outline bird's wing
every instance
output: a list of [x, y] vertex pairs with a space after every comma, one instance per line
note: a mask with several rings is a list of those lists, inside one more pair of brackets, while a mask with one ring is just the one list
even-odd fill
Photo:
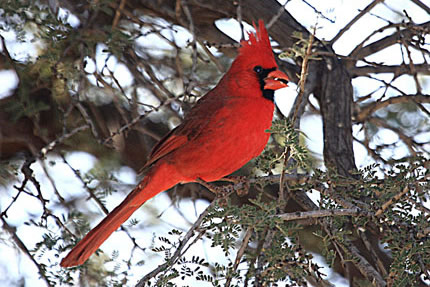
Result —
[[211, 119], [223, 106], [223, 97], [217, 97], [215, 90], [212, 90], [201, 99], [198, 102], [190, 111], [185, 118], [181, 125], [172, 130], [162, 139], [155, 145], [149, 157], [149, 159], [143, 168], [144, 169], [148, 167], [163, 157], [179, 148], [185, 144], [191, 141], [199, 135], [203, 131], [204, 131]]
[[153, 149], [150, 155], [149, 159], [146, 163], [144, 167], [145, 168], [149, 166], [167, 154], [171, 152], [181, 146], [185, 144], [188, 140], [186, 136], [182, 135], [175, 135], [175, 131], [178, 129], [176, 128], [172, 130], [161, 140], [157, 144]]

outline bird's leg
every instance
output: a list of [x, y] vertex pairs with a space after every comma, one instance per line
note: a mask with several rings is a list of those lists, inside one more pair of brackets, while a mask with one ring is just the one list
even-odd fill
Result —
[[214, 193], [217, 197], [221, 197], [225, 196], [225, 189], [222, 187], [215, 186], [207, 182], [200, 178], [197, 178], [196, 181], [197, 182], [208, 189], [210, 191]]
[[233, 188], [240, 197], [245, 195], [248, 194], [250, 184], [246, 176], [227, 176], [229, 177], [224, 177], [219, 180], [233, 183]]
[[200, 184], [205, 187], [210, 191], [214, 193], [218, 199], [218, 202], [219, 206], [227, 206], [227, 197], [229, 193], [227, 189], [224, 187], [220, 187], [212, 185], [205, 181], [200, 178], [197, 178], [196, 181]]

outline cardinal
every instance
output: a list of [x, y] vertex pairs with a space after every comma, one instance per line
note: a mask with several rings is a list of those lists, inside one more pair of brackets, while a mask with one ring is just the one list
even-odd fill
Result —
[[148, 171], [143, 179], [126, 198], [77, 244], [61, 262], [60, 266], [67, 267], [83, 264], [113, 232], [119, 228], [141, 205], [156, 195], [180, 183], [197, 182], [210, 182], [218, 180], [234, 172], [262, 152], [269, 139], [270, 134], [265, 131], [271, 127], [274, 110], [274, 91], [287, 86], [288, 77], [278, 69], [272, 50], [267, 31], [262, 20], [259, 20], [258, 27], [254, 26], [257, 33], [248, 33], [248, 40], [241, 40], [238, 55], [227, 72], [213, 89], [200, 99], [185, 117], [182, 123], [163, 138], [153, 149], [145, 166]]

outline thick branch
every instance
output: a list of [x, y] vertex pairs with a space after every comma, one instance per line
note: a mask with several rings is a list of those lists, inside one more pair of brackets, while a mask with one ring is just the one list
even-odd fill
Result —
[[354, 245], [350, 244], [346, 241], [341, 245], [340, 245], [344, 250], [347, 253], [351, 254], [354, 258], [355, 264], [362, 274], [364, 276], [375, 286], [380, 287], [388, 286], [386, 282], [373, 266], [368, 262], [364, 256], [362, 256], [360, 252]]
[[400, 42], [400, 39], [409, 40], [415, 35], [419, 33], [417, 32], [428, 34], [430, 30], [430, 21], [419, 25], [409, 25], [409, 27], [396, 32], [389, 36], [387, 36], [368, 45], [362, 48], [354, 49], [349, 56], [358, 59], [362, 59], [368, 56], [384, 49], [392, 45]]
[[429, 14], [430, 14], [430, 7], [426, 5], [419, 0], [411, 0], [411, 1], [424, 10]]
[[[393, 73], [396, 75], [409, 74], [409, 75], [413, 74], [409, 66], [401, 64], [403, 65], [386, 65], [370, 66], [352, 67], [349, 71], [352, 77], [365, 76], [370, 74], [383, 73]], [[426, 75], [430, 75], [430, 66], [427, 64], [414, 64], [415, 72], [420, 73]]]
[[430, 103], [430, 95], [405, 95], [403, 96], [393, 97], [383, 101], [374, 102], [364, 107], [360, 108], [359, 112], [355, 114], [353, 120], [356, 122], [362, 122], [366, 120], [371, 114], [378, 110], [386, 107], [392, 104], [397, 104], [409, 102], [422, 103]]
[[320, 86], [314, 94], [318, 98], [323, 120], [324, 151], [324, 160], [327, 168], [336, 170], [339, 174], [347, 177], [351, 176], [351, 171], [356, 169], [353, 150], [352, 126], [351, 115], [353, 100], [353, 91], [350, 76], [346, 69], [343, 61], [332, 58], [324, 58], [324, 61], [319, 61], [319, 67], [315, 67], [319, 70], [321, 81]]

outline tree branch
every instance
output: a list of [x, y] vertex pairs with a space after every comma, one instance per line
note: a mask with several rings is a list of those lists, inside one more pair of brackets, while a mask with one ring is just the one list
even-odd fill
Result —
[[16, 233], [16, 229], [8, 224], [5, 219], [1, 215], [1, 221], [3, 225], [3, 229], [8, 233], [9, 233], [15, 243], [23, 253], [27, 255], [31, 261], [35, 264], [38, 269], [39, 273], [41, 277], [46, 283], [49, 286], [53, 286], [48, 277], [46, 276], [44, 268], [37, 261], [31, 254], [30, 252], [24, 243], [19, 237]]
[[338, 209], [322, 210], [318, 210], [299, 212], [288, 213], [276, 215], [276, 217], [278, 217], [285, 221], [301, 220], [306, 219], [326, 217], [343, 216], [358, 216], [364, 214], [368, 214], [358, 208], [350, 208], [346, 209]]
[[350, 29], [351, 26], [357, 22], [360, 18], [366, 14], [378, 4], [384, 0], [375, 0], [371, 3], [363, 10], [348, 23], [345, 27], [340, 30], [334, 38], [330, 41], [330, 45], [333, 45], [346, 31]]
[[227, 287], [229, 287], [233, 278], [233, 273], [236, 271], [242, 257], [245, 251], [248, 246], [249, 241], [253, 232], [253, 228], [249, 226], [244, 237], [241, 245], [238, 251], [234, 262], [233, 269], [227, 278], [225, 285]]
[[403, 196], [410, 191], [408, 186], [405, 186], [401, 191], [382, 205], [381, 208], [376, 211], [375, 216], [377, 217], [383, 214], [388, 207], [393, 204], [397, 201]]
[[352, 255], [355, 259], [354, 265], [359, 269], [363, 276], [365, 276], [374, 286], [381, 287], [387, 286], [386, 282], [373, 266], [367, 261], [365, 257], [363, 257], [358, 249], [347, 241], [345, 241], [340, 245], [345, 252]]
[[145, 286], [146, 282], [170, 266], [172, 266], [182, 253], [182, 251], [186, 246], [188, 242], [193, 236], [196, 229], [199, 228], [205, 217], [209, 212], [209, 211], [215, 204], [218, 200], [213, 200], [209, 206], [201, 213], [199, 217], [191, 227], [186, 234], [182, 240], [181, 240], [179, 245], [172, 257], [164, 263], [160, 265], [141, 279], [135, 287], [141, 287]]
[[359, 46], [352, 51], [349, 56], [358, 59], [362, 59], [368, 56], [384, 49], [394, 44], [399, 43], [400, 39], [402, 38], [406, 40], [410, 40], [418, 32], [426, 34], [430, 33], [430, 21], [423, 23], [418, 25], [408, 24], [407, 28], [396, 32], [389, 36], [387, 36], [368, 45], [362, 48]]
[[430, 14], [430, 7], [426, 5], [419, 0], [411, 0], [411, 1], [424, 10], [429, 14]]
[[360, 107], [358, 112], [354, 115], [353, 120], [357, 123], [363, 122], [373, 113], [378, 110], [386, 107], [393, 104], [397, 104], [409, 102], [422, 103], [430, 103], [430, 95], [416, 94], [418, 95], [404, 95], [387, 99], [388, 100], [374, 102], [364, 107]]
[[[371, 65], [357, 67], [357, 66], [351, 68], [349, 71], [352, 77], [367, 76], [365, 75], [380, 73], [392, 73], [396, 76], [404, 74], [413, 74], [409, 66], [402, 64], [400, 65], [387, 65], [369, 66]], [[414, 64], [415, 72], [420, 73], [426, 75], [430, 75], [429, 64]]]

